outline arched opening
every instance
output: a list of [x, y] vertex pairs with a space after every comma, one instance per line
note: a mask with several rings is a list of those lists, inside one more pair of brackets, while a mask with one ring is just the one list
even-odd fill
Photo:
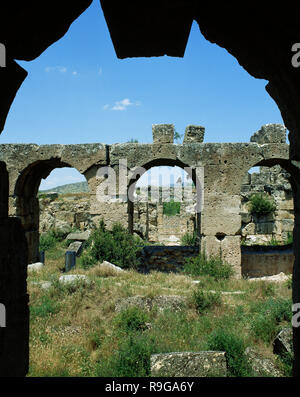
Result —
[[261, 161], [249, 170], [245, 176], [241, 188], [241, 227], [242, 275], [246, 277], [256, 277], [269, 276], [281, 273], [290, 274], [293, 272], [294, 257], [293, 250], [294, 210], [293, 190], [298, 173], [296, 168], [287, 160], [271, 158], [271, 159]]
[[[145, 240], [149, 246], [144, 248], [143, 269], [147, 271], [153, 269], [160, 270], [175, 271], [182, 267], [185, 257], [199, 253], [201, 229], [201, 217], [202, 185], [201, 175], [197, 175], [196, 169], [185, 164], [178, 160], [166, 159], [156, 159], [136, 169], [132, 172], [128, 186], [128, 225], [130, 233], [135, 233]], [[161, 250], [158, 261], [157, 254], [157, 249]], [[186, 247], [194, 247], [189, 249]]]
[[150, 243], [158, 245], [183, 245], [187, 240], [188, 235], [192, 239], [197, 233], [196, 192], [196, 188], [188, 173], [181, 168], [176, 166], [171, 167], [167, 166], [157, 166], [149, 169], [137, 180], [133, 194], [134, 202], [129, 213], [130, 219], [129, 223], [132, 227], [131, 231], [139, 235]]
[[[14, 193], [14, 209], [11, 209], [11, 213], [21, 219], [28, 245], [28, 264], [38, 262], [40, 258], [39, 249], [39, 242], [40, 232], [44, 232], [52, 228], [62, 228], [66, 233], [71, 230], [74, 226], [80, 226], [80, 216], [72, 209], [59, 213], [59, 207], [50, 215], [46, 207], [52, 200], [57, 198], [59, 194], [48, 194], [48, 198], [46, 193], [38, 194], [41, 181], [49, 177], [53, 170], [58, 169], [72, 168], [69, 164], [63, 162], [58, 158], [46, 160], [41, 160], [31, 164], [21, 173], [16, 183]], [[53, 178], [52, 183], [59, 185], [65, 183], [62, 180], [59, 182]], [[42, 217], [40, 213], [41, 208], [40, 203], [42, 203]], [[42, 218], [42, 222], [40, 226], [40, 218]], [[47, 186], [44, 181], [43, 187]], [[69, 220], [67, 215], [70, 215]]]

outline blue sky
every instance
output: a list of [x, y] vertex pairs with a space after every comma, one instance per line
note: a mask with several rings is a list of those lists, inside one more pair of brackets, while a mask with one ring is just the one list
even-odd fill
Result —
[[[183, 133], [188, 124], [204, 125], [206, 129], [205, 142], [238, 142], [249, 141], [251, 135], [265, 123], [282, 123], [281, 115], [275, 103], [265, 91], [266, 81], [252, 78], [227, 51], [205, 40], [201, 34], [197, 24], [193, 24], [184, 58], [161, 57], [157, 58], [138, 58], [119, 60], [116, 56], [98, 0], [94, 0], [90, 8], [73, 23], [65, 36], [46, 50], [40, 57], [31, 62], [18, 62], [30, 73], [18, 93], [9, 113], [4, 131], [0, 137], [0, 143], [35, 143], [40, 144], [63, 143], [86, 143], [97, 142], [110, 143], [125, 142], [135, 137], [140, 142], [150, 143], [152, 139], [151, 124], [162, 123], [173, 123], [178, 133]], [[76, 174], [69, 170], [60, 170], [57, 174], [58, 184], [76, 181]]]

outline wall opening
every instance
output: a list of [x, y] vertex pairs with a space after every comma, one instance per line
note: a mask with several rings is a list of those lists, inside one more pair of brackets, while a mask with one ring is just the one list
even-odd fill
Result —
[[242, 274], [247, 277], [257, 277], [274, 275], [282, 272], [288, 274], [292, 273], [294, 260], [293, 249], [294, 212], [293, 191], [293, 179], [294, 171], [291, 167], [287, 170], [284, 161], [271, 159], [273, 160], [262, 162], [249, 170], [245, 176], [241, 188], [241, 240], [242, 262]]
[[[87, 208], [83, 208], [80, 212], [78, 204], [74, 209], [74, 195], [83, 200], [83, 204], [87, 207], [89, 206], [89, 196], [87, 182], [84, 182], [84, 176], [67, 164], [58, 159], [45, 160], [38, 161], [28, 166], [19, 177], [15, 187], [14, 198], [15, 216], [19, 217], [23, 226], [28, 245], [28, 264], [34, 263], [40, 261], [39, 248], [39, 244], [40, 234], [51, 229], [59, 230], [63, 233], [67, 234], [72, 228], [84, 228], [86, 222], [82, 219], [82, 214]], [[81, 180], [79, 186], [73, 186], [73, 194], [70, 190], [70, 186], [67, 180]], [[85, 192], [74, 191], [76, 188]], [[66, 173], [66, 169], [70, 170], [69, 174]], [[50, 191], [45, 189], [50, 186]], [[43, 190], [39, 191], [41, 185]], [[56, 169], [60, 169], [59, 173]]]

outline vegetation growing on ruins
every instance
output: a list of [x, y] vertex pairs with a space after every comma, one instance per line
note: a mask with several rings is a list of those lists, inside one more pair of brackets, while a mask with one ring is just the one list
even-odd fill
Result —
[[138, 253], [142, 250], [142, 240], [138, 237], [131, 234], [120, 224], [116, 223], [112, 226], [112, 230], [107, 230], [103, 221], [101, 221], [99, 227], [95, 230], [92, 233], [86, 244], [87, 247], [81, 258], [81, 264], [83, 268], [88, 268], [104, 261], [111, 262], [123, 268], [136, 268], [139, 263]]
[[192, 233], [186, 232], [181, 238], [181, 245], [184, 246], [192, 246], [196, 244], [197, 238], [197, 234], [196, 232]]
[[[251, 282], [232, 278], [218, 279], [206, 274], [196, 276], [199, 284], [193, 284], [193, 277], [184, 274], [164, 273], [154, 271], [147, 275], [131, 270], [118, 273], [104, 271], [98, 266], [73, 269], [69, 274], [84, 274], [90, 279], [90, 285], [80, 282], [71, 288], [58, 282], [64, 262], [64, 249], [63, 242], [58, 242], [55, 248], [49, 249], [46, 256], [46, 264], [41, 271], [28, 274], [28, 289], [30, 296], [30, 376], [150, 376], [150, 354], [180, 351], [225, 350], [228, 358], [229, 368], [229, 376], [251, 376], [243, 350], [249, 346], [254, 346], [262, 356], [272, 360], [285, 376], [291, 376], [291, 362], [290, 357], [275, 358], [273, 354], [272, 339], [277, 332], [284, 327], [290, 327], [291, 305], [291, 291], [286, 283], [278, 284], [268, 284], [262, 281]], [[141, 307], [132, 307], [118, 313], [114, 310], [116, 303], [121, 299], [138, 295], [146, 297], [173, 295], [182, 296], [187, 302], [186, 309], [177, 311], [168, 309], [161, 311], [154, 307], [148, 311]], [[52, 284], [48, 289], [42, 286], [46, 281]]]
[[40, 235], [40, 245], [39, 247], [42, 252], [42, 250], [46, 251], [50, 249], [55, 247], [58, 242], [60, 242], [66, 238], [67, 233], [64, 232], [60, 230], [52, 229], [47, 232]]
[[276, 206], [273, 198], [264, 193], [256, 193], [251, 196], [249, 200], [250, 212], [253, 215], [261, 216], [271, 214], [275, 212], [276, 208]]
[[177, 201], [171, 200], [168, 202], [164, 202], [163, 205], [163, 214], [167, 216], [173, 216], [177, 214], [180, 214], [181, 203]]
[[204, 276], [208, 275], [215, 279], [216, 281], [224, 279], [229, 279], [235, 273], [231, 265], [225, 262], [223, 262], [221, 258], [217, 256], [213, 256], [207, 257], [205, 253], [200, 253], [197, 257], [187, 258], [184, 268], [184, 273], [191, 276]]

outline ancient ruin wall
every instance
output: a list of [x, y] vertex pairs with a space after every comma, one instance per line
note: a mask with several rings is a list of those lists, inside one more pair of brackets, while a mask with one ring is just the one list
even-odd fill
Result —
[[[289, 159], [289, 146], [282, 142], [286, 132], [284, 126], [271, 124], [264, 127], [264, 137], [267, 142], [233, 143], [203, 143], [203, 131], [197, 127], [186, 129], [185, 144], [173, 144], [174, 130], [173, 125], [153, 126], [154, 144], [144, 144], [132, 143], [108, 145], [98, 144], [72, 145], [0, 145], [0, 160], [6, 163], [9, 175], [10, 215], [19, 217], [25, 230], [29, 248], [29, 261], [36, 261], [38, 256], [39, 210], [36, 196], [41, 179], [47, 177], [53, 169], [67, 166], [74, 167], [86, 177], [90, 191], [90, 213], [93, 218], [101, 218], [103, 211], [111, 197], [107, 195], [106, 200], [99, 200], [98, 193], [99, 184], [105, 181], [105, 175], [108, 169], [113, 169], [119, 182], [119, 175], [124, 171], [119, 161], [126, 158], [128, 175], [125, 186], [117, 186], [118, 200], [123, 200], [131, 186], [143, 173], [152, 167], [165, 165], [169, 166], [190, 167], [193, 181], [200, 188], [197, 192], [197, 205], [202, 202], [200, 224], [200, 214], [197, 215], [198, 232], [201, 237], [201, 248], [209, 254], [221, 254], [222, 258], [231, 263], [235, 268], [237, 276], [241, 274], [241, 253], [240, 249], [241, 239], [241, 187], [246, 173], [254, 166], [272, 166], [278, 163], [292, 174], [298, 172]], [[130, 217], [133, 207], [129, 200], [128, 207], [124, 206], [124, 212], [121, 220], [133, 232], [133, 223]], [[99, 169], [104, 171], [99, 179]], [[191, 136], [191, 131], [199, 132]]]

